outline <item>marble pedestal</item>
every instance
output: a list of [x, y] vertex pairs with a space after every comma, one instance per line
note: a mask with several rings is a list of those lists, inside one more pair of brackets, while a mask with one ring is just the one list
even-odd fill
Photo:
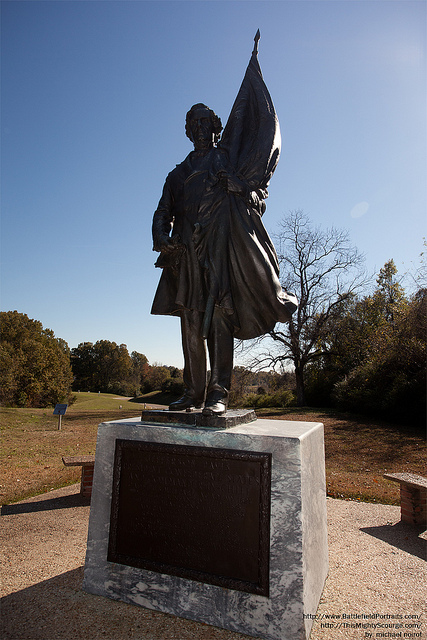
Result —
[[[143, 424], [139, 419], [120, 420], [99, 425], [83, 589], [89, 592], [268, 640], [307, 640], [322, 592], [328, 569], [323, 424], [261, 419], [225, 430], [172, 425]], [[268, 596], [255, 594], [108, 561], [108, 553], [114, 458], [117, 439], [143, 442], [202, 447], [271, 454], [271, 499]]]

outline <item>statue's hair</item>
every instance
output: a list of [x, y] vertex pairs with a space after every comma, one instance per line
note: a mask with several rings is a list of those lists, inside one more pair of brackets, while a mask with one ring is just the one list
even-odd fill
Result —
[[216, 115], [214, 111], [202, 103], [198, 103], [193, 105], [186, 115], [186, 121], [185, 130], [187, 137], [191, 140], [191, 136], [190, 123], [192, 115], [195, 110], [204, 108], [208, 110], [211, 116], [214, 132], [214, 143], [216, 144], [219, 140], [222, 129], [223, 129], [221, 119]]

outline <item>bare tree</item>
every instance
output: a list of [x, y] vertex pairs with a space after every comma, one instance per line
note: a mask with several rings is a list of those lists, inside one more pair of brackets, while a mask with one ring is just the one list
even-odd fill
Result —
[[299, 306], [289, 324], [278, 324], [275, 330], [253, 342], [249, 349], [252, 354], [250, 368], [274, 368], [283, 370], [292, 363], [295, 370], [297, 397], [298, 406], [304, 405], [304, 371], [306, 364], [326, 354], [324, 335], [335, 311], [347, 300], [354, 295], [369, 282], [364, 269], [364, 258], [350, 242], [348, 232], [334, 228], [326, 229], [315, 227], [307, 215], [301, 209], [289, 213], [280, 224], [280, 231], [275, 236], [282, 275], [282, 284], [285, 289], [295, 294], [299, 300]]

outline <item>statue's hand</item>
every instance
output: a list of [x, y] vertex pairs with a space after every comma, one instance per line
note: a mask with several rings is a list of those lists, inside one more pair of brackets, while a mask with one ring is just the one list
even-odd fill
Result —
[[216, 173], [222, 188], [227, 192], [231, 193], [235, 193], [244, 197], [247, 197], [248, 193], [248, 189], [245, 183], [238, 178], [234, 175], [228, 174], [226, 171], [222, 170]]
[[264, 200], [260, 198], [257, 192], [253, 190], [250, 194], [250, 204], [258, 213], [261, 217], [263, 215], [266, 209], [266, 206]]
[[163, 253], [170, 253], [175, 250], [175, 246], [172, 242], [169, 236], [164, 235], [158, 238], [154, 241], [153, 250]]

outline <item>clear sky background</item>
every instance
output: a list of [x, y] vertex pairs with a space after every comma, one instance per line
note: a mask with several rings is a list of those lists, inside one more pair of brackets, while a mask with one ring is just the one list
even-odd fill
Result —
[[193, 148], [184, 131], [185, 112], [197, 101], [212, 107], [225, 123], [249, 61], [257, 28], [261, 30], [259, 61], [280, 120], [283, 142], [281, 159], [273, 177], [264, 222], [272, 235], [286, 211], [302, 208], [317, 224], [348, 229], [352, 242], [365, 254], [368, 272], [376, 272], [392, 257], [401, 274], [418, 266], [426, 229], [426, 2], [408, 0], [158, 1], [2, 1], [2, 310], [16, 310], [38, 320], [73, 347], [84, 341], [111, 340], [145, 354], [150, 361], [182, 367], [179, 319], [149, 314], [160, 271], [153, 266], [157, 255], [152, 250], [151, 223], [166, 176]]

